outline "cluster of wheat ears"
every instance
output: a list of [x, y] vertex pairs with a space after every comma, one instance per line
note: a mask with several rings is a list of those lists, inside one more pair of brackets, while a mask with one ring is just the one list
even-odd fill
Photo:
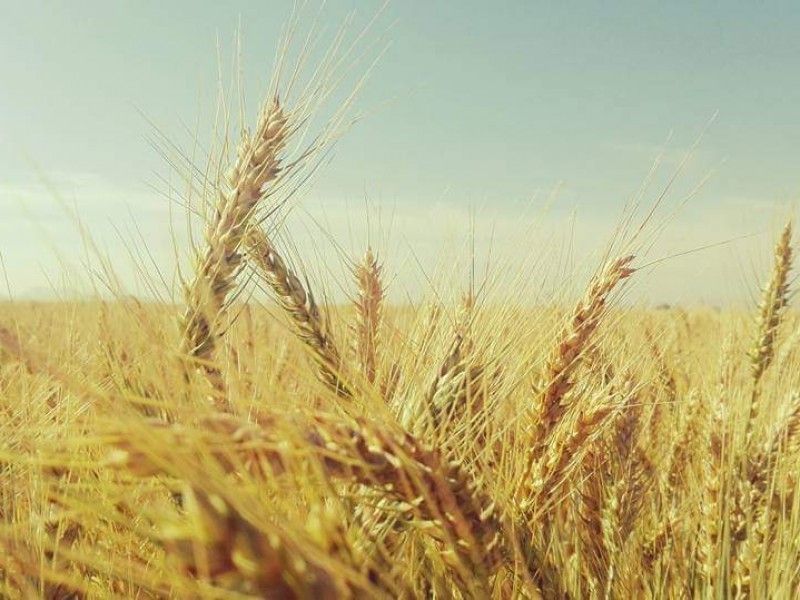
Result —
[[[177, 317], [173, 306], [122, 299], [116, 302], [6, 305], [0, 335], [0, 591], [2, 597], [405, 598], [640, 598], [796, 597], [800, 592], [800, 499], [796, 477], [800, 456], [800, 328], [787, 304], [792, 253], [790, 223], [781, 234], [759, 312], [613, 309], [609, 300], [636, 275], [637, 260], [629, 252], [606, 256], [574, 307], [525, 309], [509, 290], [503, 303], [489, 303], [473, 290], [458, 301], [389, 307], [382, 258], [371, 249], [352, 263], [352, 307], [322, 305], [273, 235], [276, 193], [308, 162], [287, 157], [286, 150], [303, 125], [304, 109], [292, 110], [276, 92], [262, 106], [253, 129], [243, 131], [233, 157], [210, 178], [205, 230]], [[256, 304], [241, 291], [254, 280], [278, 302], [270, 309]]]

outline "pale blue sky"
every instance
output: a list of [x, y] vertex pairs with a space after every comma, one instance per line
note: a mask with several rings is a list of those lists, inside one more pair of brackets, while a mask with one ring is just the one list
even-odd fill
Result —
[[[800, 192], [800, 77], [800, 7], [797, 3], [693, 2], [654, 3], [416, 1], [390, 2], [368, 37], [389, 46], [359, 97], [357, 109], [373, 111], [344, 137], [304, 201], [304, 208], [340, 235], [347, 250], [359, 250], [365, 195], [384, 212], [395, 211], [395, 246], [415, 247], [400, 263], [436, 256], [441, 222], [450, 217], [458, 235], [471, 205], [496, 220], [499, 234], [519, 221], [519, 206], [537, 198], [541, 204], [561, 181], [554, 218], [575, 209], [580, 226], [577, 250], [587, 251], [605, 241], [625, 200], [639, 187], [653, 158], [672, 132], [661, 177], [664, 181], [715, 112], [720, 111], [675, 189], [675, 203], [713, 169], [712, 178], [668, 229], [660, 253], [676, 252], [750, 233], [759, 237], [666, 263], [641, 283], [649, 300], [725, 302], [744, 298], [769, 252], [770, 237]], [[236, 29], [241, 19], [246, 87], [252, 99], [264, 88], [282, 25], [291, 13], [291, 1], [213, 2], [0, 1], [0, 208], [0, 248], [14, 295], [37, 293], [59, 278], [58, 256], [71, 264], [80, 247], [79, 237], [42, 182], [43, 177], [74, 204], [112, 256], [125, 251], [110, 223], [125, 231], [134, 218], [164, 266], [171, 254], [164, 201], [150, 190], [164, 171], [162, 160], [146, 141], [152, 130], [142, 113], [176, 140], [210, 114], [215, 98], [217, 37], [227, 63]], [[363, 25], [383, 2], [330, 0], [321, 15], [333, 33], [352, 9]], [[299, 250], [309, 227], [297, 232]]]

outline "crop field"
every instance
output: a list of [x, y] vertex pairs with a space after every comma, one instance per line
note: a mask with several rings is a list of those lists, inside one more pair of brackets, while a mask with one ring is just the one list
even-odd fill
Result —
[[[787, 235], [782, 236], [760, 312], [610, 309], [607, 301], [636, 263], [612, 260], [591, 282], [575, 306], [550, 311], [483, 305], [471, 299], [406, 307], [383, 307], [380, 263], [368, 253], [353, 273], [354, 306], [325, 312], [270, 248], [256, 265], [283, 310], [248, 304], [228, 305], [211, 326], [197, 327], [198, 313], [138, 302], [7, 304], [2, 308], [2, 561], [4, 597], [455, 597], [715, 597], [744, 594], [792, 597], [798, 586], [797, 462], [800, 439], [798, 318], [784, 309], [789, 251]], [[206, 332], [186, 347], [187, 332]]]
[[626, 211], [613, 238], [584, 278], [580, 275], [546, 301], [530, 303], [501, 278], [436, 285], [418, 300], [389, 301], [392, 277], [381, 247], [365, 247], [336, 266], [347, 301], [327, 301], [331, 294], [308, 274], [283, 220], [291, 198], [315, 169], [343, 122], [336, 112], [328, 129], [309, 137], [305, 123], [326, 99], [331, 79], [294, 90], [290, 66], [241, 128], [226, 118], [208, 164], [186, 170], [188, 217], [201, 224], [187, 250], [192, 263], [175, 278], [178, 300], [158, 301], [119, 293], [78, 300], [0, 303], [0, 598], [465, 598], [798, 598], [800, 589], [800, 317], [791, 306], [794, 239], [790, 220], [765, 249], [772, 262], [752, 291], [761, 301], [750, 310], [639, 306], [624, 297], [646, 266], [643, 253], [662, 223], [647, 204]]

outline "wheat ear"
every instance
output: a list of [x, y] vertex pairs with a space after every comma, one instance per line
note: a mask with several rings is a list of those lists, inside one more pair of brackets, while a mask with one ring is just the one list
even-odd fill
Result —
[[699, 533], [697, 551], [698, 559], [698, 571], [706, 586], [706, 593], [718, 598], [720, 586], [720, 571], [722, 564], [722, 549], [724, 525], [724, 490], [723, 471], [724, 427], [721, 406], [714, 410], [710, 425], [704, 433], [700, 457], [702, 472], [702, 491], [698, 532]]
[[491, 428], [491, 420], [486, 415], [500, 382], [501, 372], [499, 368], [489, 369], [483, 362], [469, 340], [465, 340], [461, 334], [457, 334], [425, 398], [425, 402], [428, 412], [430, 434], [438, 447], [453, 451], [466, 458], [473, 459], [483, 451]]
[[582, 487], [580, 517], [587, 528], [581, 532], [583, 545], [588, 559], [586, 567], [590, 587], [605, 590], [606, 598], [614, 588], [616, 573], [614, 562], [622, 554], [624, 546], [633, 530], [644, 502], [646, 485], [653, 469], [639, 445], [639, 434], [641, 415], [640, 400], [634, 389], [630, 376], [626, 373], [619, 393], [626, 400], [623, 408], [617, 415], [611, 440], [600, 439], [584, 460], [587, 477]]
[[163, 529], [160, 540], [171, 563], [184, 574], [213, 582], [216, 587], [240, 594], [269, 598], [293, 598], [306, 597], [334, 599], [352, 596], [356, 590], [352, 589], [353, 583], [346, 570], [332, 566], [329, 560], [322, 560], [306, 551], [298, 539], [298, 532], [285, 532], [276, 523], [267, 530], [253, 523], [226, 499], [195, 484], [186, 484], [182, 494], [184, 509], [191, 527], [185, 530], [174, 526]]
[[280, 155], [285, 147], [289, 133], [288, 118], [276, 97], [266, 103], [261, 111], [254, 135], [243, 132], [235, 162], [217, 185], [217, 203], [212, 217], [207, 226], [204, 250], [197, 256], [194, 278], [185, 285], [186, 308], [180, 320], [182, 335], [181, 352], [196, 360], [197, 368], [205, 373], [214, 390], [214, 401], [220, 409], [230, 410], [223, 380], [214, 356], [218, 339], [221, 335], [223, 317], [229, 296], [234, 288], [236, 275], [242, 264], [241, 243], [258, 204], [267, 195], [266, 186], [275, 182], [280, 172]]
[[739, 469], [738, 477], [734, 483], [734, 504], [731, 516], [731, 535], [734, 545], [731, 580], [737, 594], [748, 596], [754, 586], [753, 577], [756, 573], [753, 568], [762, 558], [769, 526], [768, 509], [768, 490], [773, 456], [757, 447], [755, 440], [757, 421], [761, 412], [761, 380], [773, 360], [778, 327], [788, 300], [788, 274], [791, 268], [792, 254], [791, 240], [792, 234], [791, 220], [785, 226], [775, 247], [773, 268], [769, 281], [763, 291], [757, 322], [757, 332], [754, 344], [749, 354], [753, 384], [745, 432], [745, 439], [738, 465]]
[[[573, 385], [572, 379], [583, 353], [587, 348], [592, 334], [596, 329], [604, 312], [608, 296], [619, 283], [633, 273], [634, 269], [629, 266], [634, 257], [626, 256], [615, 260], [593, 278], [584, 297], [577, 305], [561, 333], [545, 367], [544, 384], [535, 390], [535, 409], [532, 440], [526, 451], [525, 464], [517, 493], [518, 500], [527, 505], [542, 489], [544, 480], [553, 481], [565, 474], [564, 469], [572, 465], [578, 444], [595, 434], [594, 427], [604, 423], [613, 410], [606, 406], [593, 410], [583, 410], [576, 421], [574, 430], [565, 432], [560, 440], [550, 439], [557, 434], [556, 428], [570, 407], [563, 399]], [[537, 468], [544, 476], [533, 478]]]
[[747, 445], [751, 443], [755, 421], [758, 417], [760, 400], [760, 381], [772, 361], [777, 331], [783, 311], [788, 301], [788, 273], [791, 268], [792, 256], [791, 238], [792, 234], [792, 225], [791, 221], [786, 224], [775, 248], [773, 268], [770, 280], [763, 292], [757, 324], [757, 335], [750, 356], [751, 370], [753, 381], [753, 388], [747, 425]]
[[544, 386], [537, 392], [539, 440], [548, 435], [569, 407], [562, 401], [573, 385], [573, 378], [582, 354], [599, 323], [604, 311], [608, 297], [618, 283], [632, 274], [636, 270], [629, 266], [634, 257], [627, 256], [619, 258], [608, 264], [606, 268], [593, 278], [584, 297], [575, 307], [569, 320], [563, 329], [545, 367]]
[[[749, 457], [746, 472], [746, 482], [749, 486], [749, 500], [756, 519], [762, 518], [769, 508], [769, 494], [776, 490], [770, 490], [770, 486], [774, 484], [783, 458], [795, 456], [800, 448], [800, 394], [794, 393], [790, 396], [788, 405], [784, 413], [776, 425], [763, 448]], [[774, 511], [775, 517], [783, 511], [779, 509]]]
[[473, 574], [482, 579], [497, 572], [503, 563], [504, 551], [501, 514], [495, 502], [484, 494], [457, 461], [446, 461], [411, 435], [401, 431], [393, 431], [366, 419], [359, 419], [355, 427], [332, 422], [323, 417], [317, 417], [315, 434], [320, 436], [319, 445], [325, 448], [323, 459], [328, 472], [381, 488], [390, 496], [402, 502], [408, 514], [417, 520], [430, 523], [434, 526], [430, 533], [447, 545], [448, 551], [442, 554], [445, 560], [460, 571]]
[[152, 434], [166, 436], [159, 444], [141, 443], [127, 435], [114, 440], [117, 449], [107, 463], [144, 477], [170, 471], [171, 463], [152, 451], [153, 447], [180, 448], [183, 453], [213, 456], [225, 470], [245, 468], [252, 473], [272, 477], [285, 471], [294, 455], [309, 449], [319, 460], [327, 477], [347, 480], [374, 488], [399, 504], [396, 508], [418, 523], [418, 527], [448, 547], [441, 557], [466, 581], [481, 581], [498, 572], [515, 549], [507, 546], [503, 533], [504, 519], [496, 503], [482, 491], [458, 462], [445, 460], [408, 433], [383, 426], [368, 419], [360, 418], [354, 421], [334, 416], [316, 415], [310, 427], [304, 429], [301, 447], [292, 447], [277, 433], [276, 420], [263, 427], [231, 415], [218, 415], [206, 421], [201, 435], [182, 426], [152, 422]]
[[378, 345], [378, 333], [381, 321], [384, 292], [382, 277], [382, 267], [369, 247], [362, 261], [356, 266], [354, 273], [357, 285], [357, 296], [354, 303], [356, 314], [355, 340], [357, 361], [365, 378], [371, 383], [375, 383]]
[[317, 374], [320, 380], [342, 397], [351, 397], [353, 392], [341, 376], [342, 363], [340, 355], [312, 293], [304, 287], [297, 275], [288, 267], [269, 239], [262, 231], [254, 230], [247, 240], [248, 251], [257, 270], [277, 299], [280, 305], [290, 317], [295, 326], [296, 333], [306, 346], [311, 349], [313, 358], [317, 364]]
[[773, 433], [767, 446], [768, 452], [774, 463], [780, 455], [787, 455], [791, 456], [800, 453], [800, 393], [796, 392], [790, 396], [788, 408], [777, 428]]

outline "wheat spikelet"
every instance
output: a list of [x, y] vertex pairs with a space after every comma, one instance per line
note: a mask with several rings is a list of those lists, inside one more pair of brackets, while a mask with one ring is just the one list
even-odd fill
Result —
[[645, 329], [645, 338], [655, 363], [657, 371], [657, 383], [653, 392], [653, 407], [650, 424], [651, 445], [657, 453], [666, 456], [667, 452], [665, 451], [667, 432], [658, 430], [668, 424], [669, 420], [667, 417], [665, 408], [674, 406], [678, 398], [678, 388], [674, 370], [665, 362], [664, 350], [660, 348], [656, 341], [654, 334], [650, 329]]
[[426, 397], [426, 404], [429, 411], [433, 428], [437, 430], [441, 428], [448, 412], [452, 411], [452, 406], [458, 402], [466, 393], [467, 367], [467, 359], [465, 355], [469, 353], [471, 344], [465, 340], [461, 335], [457, 334], [432, 383]]
[[470, 355], [455, 363], [451, 369], [441, 372], [432, 386], [427, 401], [430, 411], [434, 438], [443, 446], [463, 451], [466, 447], [470, 456], [478, 455], [485, 445], [491, 425], [491, 420], [487, 414], [497, 389], [500, 376], [500, 369], [488, 370], [481, 361]]
[[207, 226], [204, 251], [197, 257], [194, 278], [186, 283], [184, 292], [186, 307], [180, 321], [182, 336], [182, 353], [196, 360], [198, 368], [204, 371], [214, 390], [214, 401], [219, 409], [230, 410], [222, 375], [215, 363], [216, 342], [221, 333], [221, 320], [238, 271], [242, 265], [241, 245], [258, 203], [268, 194], [264, 186], [274, 184], [280, 173], [280, 155], [285, 147], [290, 130], [287, 116], [276, 97], [264, 105], [253, 136], [244, 131], [238, 147], [237, 158], [218, 186], [218, 200], [212, 217]]
[[739, 457], [737, 477], [733, 484], [734, 498], [733, 512], [731, 516], [733, 545], [732, 568], [731, 578], [737, 594], [748, 597], [752, 594], [759, 595], [753, 589], [759, 589], [754, 580], [761, 564], [768, 564], [770, 551], [769, 543], [772, 526], [780, 526], [780, 517], [784, 512], [775, 489], [777, 473], [782, 457], [782, 443], [790, 441], [796, 414], [796, 409], [789, 411], [763, 448]]
[[744, 445], [740, 450], [738, 458], [738, 476], [733, 485], [734, 499], [731, 515], [731, 534], [734, 550], [731, 578], [736, 594], [749, 597], [754, 587], [754, 575], [759, 561], [763, 560], [763, 548], [769, 533], [770, 522], [768, 500], [770, 483], [775, 457], [768, 446], [765, 452], [755, 447], [756, 424], [761, 412], [761, 382], [764, 374], [772, 362], [778, 326], [788, 301], [788, 273], [791, 268], [792, 254], [791, 240], [792, 224], [788, 221], [775, 248], [773, 269], [770, 280], [763, 292], [757, 324], [757, 334], [754, 345], [749, 354], [752, 380], [753, 384], [746, 424]]
[[546, 597], [569, 597], [560, 578], [561, 570], [553, 557], [538, 550], [550, 548], [559, 537], [557, 525], [565, 519], [565, 498], [570, 495], [575, 484], [574, 475], [580, 471], [595, 440], [606, 431], [607, 426], [613, 421], [617, 408], [608, 404], [588, 407], [561, 425], [553, 432], [552, 443], [535, 463], [531, 461], [529, 450], [526, 454], [525, 477], [520, 478], [516, 493], [516, 501], [523, 523], [519, 529], [528, 532], [533, 541], [521, 541], [519, 545], [533, 549], [527, 555], [529, 568]]
[[424, 399], [428, 420], [425, 434], [438, 446], [466, 460], [471, 460], [478, 456], [484, 448], [492, 426], [488, 413], [494, 406], [494, 399], [501, 380], [502, 368], [483, 358], [485, 353], [477, 349], [472, 337], [472, 323], [476, 314], [474, 296], [468, 292], [463, 298], [456, 317], [454, 336]]
[[588, 407], [575, 415], [574, 422], [564, 423], [553, 432], [550, 445], [528, 469], [529, 476], [521, 479], [518, 495], [524, 510], [535, 508], [542, 510], [547, 506], [551, 506], [555, 499], [564, 494], [569, 487], [570, 477], [578, 471], [585, 455], [591, 446], [591, 442], [601, 436], [614, 420], [619, 407], [609, 404]]
[[320, 380], [332, 389], [340, 396], [349, 398], [353, 395], [350, 387], [341, 377], [342, 363], [339, 352], [327, 328], [325, 321], [311, 292], [305, 289], [301, 281], [285, 263], [283, 259], [263, 232], [255, 231], [248, 238], [249, 254], [259, 273], [275, 295], [280, 305], [290, 317], [300, 338], [311, 351], [318, 368], [316, 372]]
[[792, 224], [788, 221], [775, 248], [775, 259], [771, 278], [763, 293], [759, 314], [756, 341], [750, 355], [752, 374], [754, 380], [757, 384], [771, 363], [773, 357], [776, 332], [780, 319], [782, 309], [786, 306], [788, 299], [788, 273], [791, 268], [792, 256], [791, 240], [792, 236]]
[[[625, 440], [625, 451], [618, 452], [616, 462], [617, 470], [613, 487], [613, 495], [608, 528], [612, 533], [616, 548], [621, 550], [623, 545], [633, 533], [643, 511], [645, 501], [649, 496], [649, 487], [653, 480], [653, 467], [638, 445], [632, 429], [624, 432], [631, 425], [635, 430], [639, 415], [627, 417], [617, 436], [617, 449], [621, 440]], [[637, 413], [629, 403], [628, 412]], [[612, 582], [609, 576], [608, 590]]]

